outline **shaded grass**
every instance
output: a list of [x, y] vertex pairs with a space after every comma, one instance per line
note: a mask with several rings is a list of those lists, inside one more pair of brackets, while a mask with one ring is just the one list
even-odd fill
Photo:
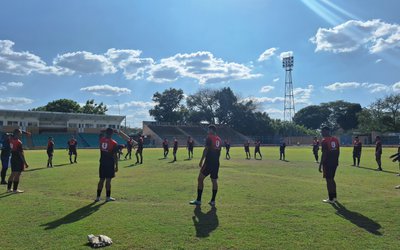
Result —
[[[307, 249], [323, 248], [328, 249], [394, 249], [398, 247], [400, 220], [396, 219], [400, 204], [399, 191], [394, 188], [400, 181], [393, 173], [398, 172], [398, 165], [390, 162], [387, 157], [398, 149], [384, 149], [383, 167], [386, 172], [377, 172], [372, 148], [364, 148], [360, 168], [350, 167], [352, 161], [350, 148], [343, 148], [337, 173], [338, 195], [340, 202], [336, 207], [320, 202], [327, 195], [324, 181], [313, 160], [311, 148], [299, 147], [288, 147], [286, 155], [288, 162], [280, 161], [278, 147], [263, 147], [262, 152], [264, 157], [263, 161], [245, 160], [242, 148], [231, 148], [232, 160], [221, 159], [219, 187], [216, 210], [205, 204], [199, 207], [188, 206], [188, 200], [195, 198], [200, 148], [195, 149], [195, 160], [185, 161], [187, 155], [184, 149], [178, 150], [178, 162], [167, 164], [172, 159], [160, 160], [162, 149], [145, 149], [144, 154], [144, 165], [133, 165], [135, 160], [120, 161], [120, 170], [113, 181], [112, 194], [118, 201], [111, 203], [93, 203], [98, 179], [98, 150], [79, 150], [78, 164], [69, 164], [66, 150], [56, 150], [54, 158], [55, 169], [46, 169], [46, 151], [27, 151], [26, 156], [31, 168], [23, 174], [20, 186], [27, 192], [21, 195], [10, 195], [0, 191], [0, 221], [1, 249], [86, 249], [86, 234], [108, 234], [115, 242], [111, 248], [120, 249], [290, 249], [298, 248]], [[211, 183], [207, 178], [203, 196], [204, 204], [211, 198]]]

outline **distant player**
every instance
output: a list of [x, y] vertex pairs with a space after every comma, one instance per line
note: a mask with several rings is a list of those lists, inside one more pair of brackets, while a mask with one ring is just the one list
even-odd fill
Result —
[[188, 136], [187, 144], [188, 154], [188, 159], [192, 159], [193, 157], [194, 141], [191, 137], [192, 136]]
[[55, 146], [54, 142], [53, 137], [49, 137], [48, 139], [47, 150], [48, 159], [47, 166], [48, 168], [52, 168], [53, 166], [52, 162], [53, 158], [54, 150], [54, 144]]
[[257, 152], [259, 155], [261, 160], [262, 160], [262, 156], [260, 150], [261, 145], [261, 141], [259, 140], [258, 139], [255, 143], [254, 159], [257, 159]]
[[319, 172], [323, 171], [323, 176], [326, 180], [328, 193], [328, 199], [324, 199], [323, 202], [332, 204], [337, 201], [336, 184], [334, 179], [337, 167], [338, 167], [338, 162], [340, 151], [339, 145], [339, 141], [334, 137], [330, 136], [330, 129], [327, 127], [323, 127], [321, 133], [323, 137], [321, 144], [322, 150], [321, 161], [319, 167]]
[[125, 145], [123, 144], [118, 144], [117, 148], [118, 150], [117, 152], [118, 158], [119, 161], [121, 157], [122, 154], [123, 156], [123, 150], [125, 147]]
[[231, 159], [229, 152], [230, 150], [230, 143], [227, 139], [226, 141], [225, 139], [224, 144], [226, 151], [226, 158], [227, 160]]
[[[391, 155], [390, 158], [391, 158], [393, 162], [398, 162], [399, 166], [399, 172], [400, 170], [400, 146], [399, 146], [396, 154]], [[400, 176], [400, 172], [399, 174], [396, 175], [399, 176]]]
[[[143, 164], [143, 153], [144, 141], [143, 136], [139, 134], [139, 138], [137, 144], [137, 149], [135, 155], [137, 160], [135, 164]], [[139, 162], [139, 158], [140, 156], [140, 160]]]
[[1, 142], [2, 143], [1, 154], [1, 161], [2, 165], [1, 176], [1, 184], [3, 185], [7, 184], [7, 181], [5, 180], [6, 176], [7, 170], [9, 166], [11, 152], [10, 143], [10, 134], [6, 133], [7, 134], [3, 134]]
[[244, 148], [246, 155], [246, 159], [250, 160], [251, 158], [250, 151], [250, 147], [249, 149], [250, 145], [250, 141], [249, 140], [244, 143]]
[[285, 152], [286, 144], [284, 140], [282, 139], [280, 143], [279, 149], [280, 153], [280, 160], [286, 161], [285, 160]]
[[208, 127], [208, 136], [206, 140], [206, 145], [203, 151], [203, 154], [200, 161], [199, 166], [201, 168], [198, 177], [198, 182], [197, 199], [189, 202], [193, 205], [201, 205], [201, 201], [204, 184], [204, 180], [209, 174], [212, 182], [212, 197], [209, 203], [211, 206], [215, 206], [215, 200], [218, 189], [218, 183], [217, 183], [219, 168], [219, 159], [221, 150], [222, 142], [220, 138], [216, 134], [216, 128], [213, 124]]
[[360, 163], [361, 154], [362, 148], [362, 144], [357, 135], [353, 143], [353, 165], [351, 166], [356, 166], [356, 159], [357, 161], [357, 167], [359, 167]]
[[174, 161], [173, 159], [174, 163], [176, 160], [177, 162], [176, 155], [178, 148], [178, 141], [175, 137], [174, 139], [173, 150]]
[[169, 143], [167, 139], [165, 137], [162, 144], [163, 148], [164, 152], [163, 151], [164, 157], [164, 159], [167, 158], [169, 151]]
[[[72, 135], [70, 139], [67, 143], [68, 145], [69, 155], [69, 159], [71, 164], [76, 163], [77, 163], [77, 141], [73, 135]], [[74, 155], [74, 163], [72, 160], [72, 155]]]
[[95, 202], [100, 201], [101, 194], [105, 181], [106, 193], [106, 200], [107, 202], [111, 201], [115, 201], [115, 199], [111, 197], [111, 179], [115, 177], [115, 174], [118, 170], [118, 165], [117, 152], [118, 148], [117, 146], [117, 142], [112, 139], [113, 129], [107, 128], [105, 132], [105, 136], [100, 138], [99, 145], [100, 151], [100, 155], [99, 177], [100, 179], [98, 185], [97, 192], [97, 196]]
[[[10, 140], [11, 158], [11, 166], [12, 172], [10, 176], [9, 177], [7, 187], [7, 192], [22, 193], [25, 191], [18, 190], [18, 188], [21, 172], [26, 168], [28, 168], [28, 165], [25, 159], [21, 140], [20, 140], [22, 132], [20, 129], [15, 129], [13, 133], [13, 135]], [[12, 191], [11, 187], [13, 187]]]
[[125, 159], [127, 159], [128, 155], [130, 160], [131, 158], [132, 150], [134, 142], [132, 137], [129, 137], [129, 139], [126, 144], [127, 152], [126, 156], [125, 154]]
[[312, 147], [313, 145], [313, 149], [312, 150], [315, 158], [315, 162], [318, 163], [319, 163], [319, 158], [318, 154], [320, 143], [317, 137], [314, 137], [313, 143]]
[[376, 161], [378, 165], [377, 171], [381, 171], [383, 170], [381, 166], [381, 162], [382, 148], [382, 144], [380, 136], [376, 136], [376, 140], [375, 155]]

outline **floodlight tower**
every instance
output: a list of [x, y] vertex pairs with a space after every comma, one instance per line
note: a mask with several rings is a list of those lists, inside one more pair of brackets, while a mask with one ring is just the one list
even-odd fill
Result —
[[285, 70], [285, 84], [284, 105], [284, 121], [288, 121], [291, 122], [293, 117], [295, 113], [295, 107], [293, 90], [292, 75], [292, 71], [294, 64], [294, 59], [292, 55], [288, 55], [290, 56], [284, 57], [282, 59], [283, 67]]

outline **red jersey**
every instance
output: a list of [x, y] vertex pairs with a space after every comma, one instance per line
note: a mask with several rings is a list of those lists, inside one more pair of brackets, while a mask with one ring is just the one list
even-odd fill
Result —
[[319, 144], [320, 144], [319, 140], [313, 140], [313, 149], [314, 151], [318, 151], [319, 149]]
[[20, 140], [15, 138], [11, 138], [10, 141], [10, 145], [11, 153], [14, 154], [20, 153], [23, 152], [22, 143]]
[[207, 152], [206, 159], [208, 159], [219, 160], [221, 149], [222, 144], [222, 140], [218, 136], [210, 134], [207, 138], [206, 141], [206, 148], [208, 149]]
[[353, 143], [353, 152], [357, 152], [355, 153], [361, 152], [362, 148], [362, 143], [360, 141], [356, 141], [356, 139]]
[[70, 148], [76, 148], [77, 144], [77, 140], [75, 139], [70, 139], [68, 142], [69, 149]]
[[322, 151], [323, 154], [326, 155], [322, 163], [325, 166], [338, 166], [338, 161], [340, 150], [339, 141], [334, 137], [324, 137], [321, 143]]
[[114, 155], [118, 150], [118, 145], [116, 141], [110, 138], [108, 138], [104, 137], [100, 139], [100, 149], [101, 155], [100, 160], [101, 162], [114, 161]]
[[376, 145], [375, 152], [377, 154], [382, 154], [382, 145], [381, 141], [376, 141]]
[[127, 143], [127, 147], [128, 149], [132, 149], [133, 145], [133, 141], [132, 138], [128, 140]]
[[141, 149], [143, 149], [143, 144], [144, 142], [143, 137], [140, 137], [138, 141], [138, 147], [139, 151]]
[[174, 150], [177, 150], [178, 148], [178, 142], [176, 138], [174, 141], [174, 147], [173, 145]]
[[49, 141], [47, 147], [47, 151], [53, 151], [54, 149], [54, 142], [53, 141]]
[[164, 140], [162, 144], [164, 148], [168, 148], [168, 140]]

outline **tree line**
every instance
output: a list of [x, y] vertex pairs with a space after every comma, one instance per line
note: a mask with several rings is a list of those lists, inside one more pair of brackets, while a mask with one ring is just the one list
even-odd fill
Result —
[[212, 89], [201, 89], [191, 95], [185, 96], [182, 89], [168, 88], [161, 93], [156, 91], [152, 99], [155, 103], [155, 107], [149, 110], [150, 115], [157, 121], [161, 122], [184, 123], [198, 124], [203, 122], [230, 126], [243, 134], [257, 136], [261, 135], [265, 136], [284, 135], [313, 135], [317, 132], [306, 128], [304, 125], [282, 121], [278, 119], [271, 119], [266, 112], [259, 111], [257, 104], [250, 100], [246, 101], [241, 100], [229, 87], [216, 90]]
[[266, 112], [262, 112], [252, 100], [242, 101], [229, 87], [216, 90], [212, 89], [202, 89], [191, 95], [185, 96], [183, 90], [171, 88], [154, 94], [152, 100], [156, 103], [153, 109], [149, 110], [150, 115], [157, 121], [162, 122], [192, 123], [197, 124], [201, 122], [216, 124], [228, 125], [242, 133], [255, 136], [260, 135], [268, 136], [279, 135], [287, 136], [304, 135], [312, 135], [323, 126], [328, 126], [336, 132], [343, 133], [355, 131], [365, 133], [373, 131], [382, 132], [394, 132], [400, 130], [399, 114], [400, 108], [400, 94], [394, 94], [378, 99], [368, 107], [362, 108], [360, 104], [348, 102], [341, 100], [315, 105], [310, 105], [301, 109], [294, 115], [293, 123], [271, 118]]
[[85, 105], [81, 105], [75, 101], [74, 100], [66, 99], [59, 99], [48, 103], [44, 106], [38, 107], [31, 110], [32, 111], [46, 111], [51, 112], [74, 113], [97, 114], [104, 115], [108, 110], [107, 106], [101, 102], [100, 104], [95, 103], [94, 99], [88, 100], [86, 101]]

